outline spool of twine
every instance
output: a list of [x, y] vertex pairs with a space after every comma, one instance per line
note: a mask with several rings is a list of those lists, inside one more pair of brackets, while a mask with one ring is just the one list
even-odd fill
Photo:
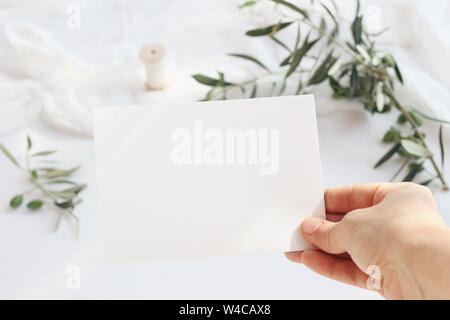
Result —
[[156, 44], [152, 44], [146, 46], [141, 49], [139, 55], [146, 68], [147, 79], [146, 86], [147, 90], [161, 90], [169, 86], [173, 80], [166, 62], [165, 55], [165, 49], [163, 46]]

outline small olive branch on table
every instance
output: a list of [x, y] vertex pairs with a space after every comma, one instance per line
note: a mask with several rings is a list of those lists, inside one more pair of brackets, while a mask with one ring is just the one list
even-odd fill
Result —
[[[398, 65], [392, 54], [378, 49], [374, 39], [385, 31], [374, 34], [364, 29], [359, 0], [357, 1], [355, 17], [350, 21], [340, 16], [339, 9], [332, 0], [326, 3], [312, 0], [311, 3], [318, 4], [312, 9], [306, 10], [286, 1], [280, 0], [270, 0], [278, 5], [289, 9], [293, 16], [281, 14], [279, 23], [262, 28], [247, 31], [246, 35], [252, 37], [268, 37], [286, 51], [286, 56], [279, 64], [280, 71], [272, 71], [259, 60], [246, 54], [230, 53], [230, 56], [244, 59], [261, 67], [262, 74], [240, 83], [226, 80], [223, 72], [218, 71], [218, 78], [199, 74], [192, 75], [197, 82], [210, 87], [203, 101], [215, 99], [227, 99], [228, 92], [234, 89], [240, 91], [243, 98], [253, 98], [258, 96], [258, 89], [261, 85], [271, 83], [270, 95], [281, 95], [285, 92], [287, 80], [296, 83], [295, 95], [309, 92], [312, 87], [327, 81], [333, 93], [333, 98], [355, 99], [361, 102], [365, 110], [373, 114], [390, 112], [393, 106], [399, 113], [396, 125], [391, 127], [383, 136], [383, 142], [393, 144], [387, 153], [374, 165], [375, 169], [397, 154], [404, 159], [391, 180], [395, 180], [402, 171], [407, 168], [403, 181], [413, 181], [419, 172], [425, 171], [431, 176], [420, 184], [427, 185], [436, 179], [440, 180], [443, 190], [449, 190], [443, 174], [444, 156], [442, 125], [450, 122], [428, 116], [415, 109], [402, 104], [396, 97], [394, 91], [395, 78], [403, 85], [403, 78]], [[425, 140], [425, 133], [419, 130], [424, 119], [440, 123], [439, 136], [441, 159], [440, 167], [437, 163]], [[277, 33], [286, 28], [295, 26], [297, 30], [294, 44], [292, 48], [278, 38]], [[353, 38], [352, 42], [341, 39], [340, 30], [344, 27], [349, 27]], [[425, 161], [430, 161], [434, 172], [428, 172], [424, 166]], [[244, 2], [240, 7], [249, 7], [262, 0]], [[319, 47], [317, 55], [312, 53], [311, 48]], [[305, 62], [310, 68], [304, 68]]]
[[[31, 198], [26, 205], [28, 209], [34, 211], [42, 208], [44, 204], [52, 205], [61, 211], [57, 226], [58, 230], [62, 217], [66, 215], [74, 220], [76, 224], [76, 234], [79, 235], [79, 220], [78, 216], [74, 214], [73, 209], [82, 201], [78, 194], [86, 188], [87, 184], [79, 184], [68, 179], [79, 167], [79, 166], [67, 170], [51, 167], [32, 167], [32, 161], [37, 162], [43, 157], [49, 156], [55, 153], [55, 150], [32, 152], [33, 145], [31, 138], [27, 135], [27, 147], [25, 153], [25, 161], [24, 166], [20, 164], [4, 145], [0, 144], [0, 149], [7, 158], [19, 169], [27, 173], [32, 187], [26, 191], [14, 196], [10, 201], [10, 207], [15, 208], [20, 207], [26, 196]], [[40, 197], [30, 196], [36, 192], [40, 192]], [[58, 185], [65, 186], [58, 189], [54, 188]]]

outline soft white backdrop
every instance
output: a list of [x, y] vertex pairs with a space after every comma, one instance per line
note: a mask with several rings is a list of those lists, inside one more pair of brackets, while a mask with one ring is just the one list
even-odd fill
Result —
[[[67, 166], [80, 163], [84, 164], [74, 178], [89, 184], [77, 213], [81, 219], [81, 237], [75, 239], [73, 223], [64, 219], [61, 231], [54, 233], [57, 214], [49, 209], [39, 212], [13, 211], [8, 208], [9, 198], [25, 189], [26, 178], [2, 156], [0, 162], [0, 298], [322, 298], [379, 298], [375, 293], [339, 284], [316, 275], [302, 266], [289, 263], [282, 254], [115, 264], [107, 264], [101, 261], [99, 241], [99, 223], [96, 207], [95, 169], [93, 165], [93, 144], [90, 134], [90, 108], [98, 106], [174, 101], [191, 101], [202, 97], [206, 90], [191, 79], [189, 75], [198, 72], [212, 74], [219, 69], [232, 79], [244, 78], [250, 71], [244, 62], [225, 56], [227, 52], [248, 53], [259, 57], [271, 67], [284, 58], [284, 52], [265, 39], [249, 39], [243, 35], [246, 30], [276, 22], [276, 16], [269, 7], [261, 6], [256, 9], [242, 11], [237, 9], [237, 1], [137, 1], [65, 1], [1, 0], [0, 8], [0, 140], [16, 154], [21, 154], [25, 147], [25, 134], [30, 133], [37, 147], [60, 149], [58, 156]], [[448, 39], [450, 4], [446, 1], [406, 1], [364, 1], [363, 11], [378, 12], [381, 26], [388, 25], [391, 29], [380, 38], [380, 44], [394, 53], [401, 66], [406, 82], [399, 90], [400, 99], [432, 115], [450, 119], [449, 68], [447, 58], [450, 54]], [[394, 162], [377, 170], [372, 169], [373, 164], [387, 149], [379, 140], [395, 119], [393, 115], [372, 116], [360, 110], [358, 104], [331, 100], [328, 88], [318, 88], [315, 93], [319, 112], [318, 123], [325, 186], [388, 180], [398, 164]], [[143, 92], [144, 73], [137, 56], [140, 46], [154, 42], [163, 44], [167, 50], [167, 59], [174, 70], [175, 82], [169, 89], [158, 92]], [[66, 283], [68, 276], [67, 267], [77, 264], [81, 269], [81, 290], [67, 290]], [[69, 5], [79, 5], [81, 9], [81, 29], [72, 31], [66, 27]], [[450, 197], [435, 184], [433, 188], [439, 206], [446, 219], [450, 222]], [[432, 141], [437, 141], [437, 125], [426, 122], [425, 129]], [[340, 0], [342, 13], [353, 13], [354, 1]], [[445, 127], [444, 136], [450, 137], [450, 130]], [[293, 37], [286, 29], [285, 40]], [[431, 143], [432, 150], [438, 150], [437, 143]], [[450, 141], [446, 138], [446, 148], [450, 149]], [[446, 173], [450, 170], [447, 160]]]

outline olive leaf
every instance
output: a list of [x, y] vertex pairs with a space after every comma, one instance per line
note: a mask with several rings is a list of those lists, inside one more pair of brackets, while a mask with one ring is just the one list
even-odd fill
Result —
[[304, 41], [303, 45], [294, 52], [290, 66], [285, 76], [285, 78], [287, 78], [293, 73], [300, 63], [302, 59], [305, 55], [320, 39], [320, 38], [314, 40], [310, 42], [308, 41], [309, 37], [309, 34]]
[[[331, 11], [325, 4], [321, 3], [320, 3], [321, 5], [325, 10], [331, 18], [333, 21], [335, 25], [334, 29], [332, 30], [331, 34], [334, 38], [339, 32], [339, 24], [335, 16]], [[331, 43], [331, 39], [330, 38], [328, 43]]]
[[331, 51], [322, 62], [308, 81], [306, 85], [312, 85], [319, 84], [326, 80], [328, 76], [329, 71], [336, 61], [336, 57], [335, 59], [333, 56]]
[[395, 142], [393, 141], [399, 142], [401, 139], [401, 133], [398, 129], [394, 128], [392, 128], [388, 130], [383, 137], [382, 141], [385, 142]]
[[45, 156], [53, 154], [57, 152], [58, 151], [51, 150], [49, 151], [43, 151], [35, 153], [30, 155], [32, 157], [41, 156]]
[[13, 197], [10, 201], [10, 207], [15, 208], [19, 207], [22, 204], [23, 200], [23, 195], [19, 194], [21, 195], [17, 195]]
[[76, 185], [76, 183], [72, 181], [68, 180], [51, 180], [41, 183], [44, 184], [67, 184]]
[[392, 58], [394, 62], [394, 70], [398, 79], [402, 84], [404, 83], [403, 78], [403, 77], [400, 70], [398, 65], [394, 58], [392, 56]]
[[273, 35], [271, 35], [270, 38], [285, 49], [290, 52], [291, 52], [291, 50], [288, 46]]
[[401, 146], [401, 144], [399, 143], [397, 143], [384, 155], [380, 158], [374, 166], [374, 168], [378, 168], [380, 166], [388, 160], [395, 154], [398, 152]]
[[83, 190], [87, 187], [87, 184], [81, 184], [70, 188], [65, 189], [61, 192], [66, 192], [73, 193], [77, 194]]
[[352, 25], [352, 33], [355, 45], [357, 45], [361, 43], [362, 39], [362, 16], [357, 16], [353, 22]]
[[286, 1], [282, 0], [271, 0], [273, 1], [280, 4], [285, 6], [301, 14], [305, 19], [309, 19], [309, 16], [306, 10], [300, 8]]
[[382, 112], [384, 108], [384, 99], [383, 88], [383, 84], [382, 82], [378, 82], [377, 84], [376, 91], [376, 102], [377, 110], [380, 112]]
[[320, 21], [319, 30], [323, 32], [325, 32], [327, 28], [326, 20], [322, 17], [321, 16]]
[[369, 54], [363, 46], [359, 44], [358, 43], [355, 47], [356, 49], [361, 55], [364, 59], [365, 61], [370, 62], [372, 60], [370, 55]]
[[355, 64], [352, 68], [351, 75], [351, 82], [350, 93], [351, 97], [355, 97], [355, 96], [357, 92], [359, 81], [358, 72], [356, 67]]
[[64, 177], [68, 177], [80, 167], [78, 166], [74, 168], [69, 170], [51, 170], [44, 174], [40, 175], [41, 178], [51, 178]]
[[343, 60], [342, 57], [343, 56], [340, 56], [331, 67], [328, 71], [328, 76], [332, 76], [339, 70], [342, 65]]
[[257, 94], [257, 88], [258, 88], [256, 83], [255, 83], [252, 90], [250, 98], [255, 98]]
[[437, 178], [434, 177], [432, 178], [431, 178], [422, 182], [419, 183], [420, 185], [427, 186], [433, 181]]
[[31, 139], [27, 134], [27, 148], [29, 151], [32, 147], [32, 143]]
[[[409, 111], [408, 113], [414, 122], [417, 127], [421, 126], [423, 122], [420, 116], [414, 111]], [[404, 115], [405, 114], [400, 114], [397, 120], [398, 123], [403, 124], [407, 122], [408, 121]]]
[[31, 210], [36, 210], [40, 209], [43, 205], [43, 201], [41, 200], [33, 200], [27, 203], [27, 208]]
[[213, 91], [214, 91], [214, 88], [213, 88], [209, 90], [206, 95], [203, 99], [200, 99], [200, 101], [207, 101], [211, 100]]
[[220, 84], [226, 86], [232, 85], [232, 83], [226, 82], [221, 82], [220, 79], [211, 78], [211, 77], [200, 74], [195, 74], [191, 76], [198, 82], [205, 85], [210, 86], [217, 86]]
[[292, 24], [294, 22], [287, 22], [281, 23], [280, 21], [280, 23], [272, 25], [262, 28], [250, 30], [246, 32], [246, 35], [254, 37], [260, 36], [273, 35], [276, 33]]
[[360, 0], [356, 0], [356, 11], [355, 16], [358, 16], [360, 11]]
[[287, 82], [285, 78], [284, 78], [281, 86], [279, 91], [279, 95], [282, 95], [286, 88], [286, 86]]
[[56, 200], [54, 202], [55, 205], [61, 208], [65, 209], [73, 207], [73, 204], [72, 199], [71, 199], [64, 201], [60, 202]]
[[405, 182], [409, 182], [413, 180], [416, 176], [419, 173], [424, 170], [423, 164], [422, 162], [420, 163], [411, 163], [409, 166], [409, 171], [402, 181]]
[[247, 1], [237, 7], [241, 8], [240, 9], [251, 6], [257, 3], [255, 2], [257, 1], [254, 1], [250, 0], [252, 1]]
[[0, 149], [10, 161], [18, 167], [21, 168], [20, 164], [17, 161], [8, 150], [4, 145], [0, 144]]
[[255, 58], [251, 56], [243, 54], [233, 53], [229, 53], [228, 55], [235, 57], [236, 57], [251, 61], [255, 63], [263, 68], [268, 71], [270, 71], [269, 70], [265, 65]]
[[416, 156], [426, 158], [431, 156], [432, 155], [430, 151], [422, 145], [414, 141], [407, 139], [403, 139], [401, 142], [402, 147], [409, 153]]
[[450, 124], [450, 121], [444, 119], [440, 119], [435, 117], [430, 116], [414, 108], [412, 108], [414, 112], [421, 116], [422, 117], [428, 120], [442, 124]]
[[283, 60], [282, 61], [280, 64], [280, 67], [285, 66], [289, 64], [290, 64], [290, 60], [292, 56], [292, 54], [289, 55]]
[[67, 209], [70, 208], [72, 209], [77, 205], [83, 201], [80, 199], [78, 199], [74, 201], [73, 199], [68, 199], [70, 200], [62, 201], [56, 201], [55, 199], [54, 204], [57, 206], [63, 209]]

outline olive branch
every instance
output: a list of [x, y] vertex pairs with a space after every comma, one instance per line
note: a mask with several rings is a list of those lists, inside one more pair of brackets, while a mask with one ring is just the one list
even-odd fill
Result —
[[[10, 201], [10, 207], [15, 209], [21, 206], [25, 198], [40, 191], [40, 197], [34, 197], [26, 203], [27, 209], [34, 211], [40, 209], [46, 204], [55, 206], [61, 213], [57, 225], [58, 230], [62, 219], [65, 214], [76, 222], [76, 234], [79, 235], [79, 220], [78, 216], [74, 214], [73, 210], [82, 200], [78, 197], [80, 192], [84, 190], [87, 186], [86, 184], [78, 184], [68, 179], [80, 166], [69, 169], [61, 169], [53, 167], [33, 167], [31, 162], [38, 162], [42, 157], [49, 156], [57, 152], [54, 150], [32, 152], [33, 144], [31, 138], [27, 135], [27, 147], [25, 153], [25, 161], [24, 165], [20, 164], [7, 148], [2, 144], [0, 144], [0, 149], [7, 158], [19, 169], [27, 173], [32, 187], [26, 191], [14, 196]], [[66, 186], [57, 190], [52, 186], [61, 185]]]
[[[375, 38], [387, 30], [373, 34], [365, 30], [359, 0], [357, 1], [355, 17], [350, 21], [340, 16], [338, 6], [331, 0], [331, 7], [321, 1], [310, 1], [319, 5], [317, 9], [306, 10], [284, 0], [268, 0], [286, 8], [292, 15], [281, 14], [279, 23], [262, 28], [247, 31], [246, 35], [252, 37], [268, 37], [287, 51], [286, 56], [280, 63], [278, 72], [271, 70], [257, 58], [241, 53], [229, 53], [233, 57], [244, 59], [261, 67], [261, 75], [239, 83], [226, 80], [224, 73], [219, 71], [217, 78], [195, 73], [193, 77], [197, 82], [210, 87], [202, 101], [221, 99], [228, 99], [228, 91], [238, 88], [243, 98], [253, 98], [258, 96], [258, 89], [264, 84], [271, 84], [270, 96], [277, 94], [281, 95], [285, 92], [287, 81], [297, 82], [295, 94], [309, 93], [312, 87], [327, 81], [333, 93], [333, 98], [356, 99], [363, 105], [364, 109], [373, 114], [390, 112], [393, 107], [399, 112], [397, 122], [383, 137], [382, 141], [393, 146], [373, 165], [376, 169], [396, 154], [405, 159], [390, 181], [394, 181], [407, 166], [407, 172], [401, 181], [413, 181], [419, 173], [425, 170], [424, 163], [429, 160], [435, 173], [428, 172], [431, 177], [420, 184], [427, 185], [436, 179], [440, 180], [443, 190], [449, 190], [443, 174], [444, 160], [444, 151], [442, 126], [450, 122], [431, 117], [401, 103], [395, 96], [394, 86], [395, 80], [403, 84], [403, 76], [393, 55], [377, 48]], [[426, 134], [418, 129], [423, 124], [423, 119], [440, 123], [439, 130], [439, 138], [441, 161], [439, 166], [425, 140]], [[294, 43], [292, 48], [277, 37], [277, 33], [284, 29], [296, 26], [297, 31]], [[352, 42], [341, 39], [340, 32], [343, 27], [349, 27], [353, 38]], [[239, 8], [248, 7], [264, 0], [257, 0], [244, 2]], [[320, 47], [317, 54], [311, 54], [311, 48]], [[313, 66], [305, 69], [304, 64]]]

